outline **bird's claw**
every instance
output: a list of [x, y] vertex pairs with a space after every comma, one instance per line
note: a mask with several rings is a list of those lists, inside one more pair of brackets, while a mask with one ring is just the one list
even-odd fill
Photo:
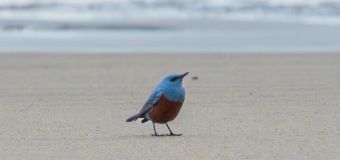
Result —
[[177, 134], [172, 133], [168, 134], [152, 134], [152, 136], [157, 137], [170, 136], [180, 136], [183, 134]]
[[169, 133], [171, 134], [167, 134], [167, 136], [181, 136], [183, 134], [179, 134]]

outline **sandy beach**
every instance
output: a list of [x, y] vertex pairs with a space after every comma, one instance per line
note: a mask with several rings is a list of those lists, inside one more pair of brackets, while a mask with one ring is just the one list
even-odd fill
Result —
[[[105, 160], [128, 160], [145, 159], [154, 160], [167, 159], [171, 160], [180, 159], [223, 159], [280, 160], [294, 159], [317, 160], [336, 160], [340, 158], [340, 55], [331, 54], [293, 55], [156, 55], [9, 55], [0, 55], [0, 160], [92, 160], [96, 159]], [[153, 88], [164, 75], [175, 72], [181, 73], [187, 71], [191, 73], [184, 82], [187, 92], [186, 100], [178, 118], [169, 124], [174, 132], [184, 134], [179, 137], [152, 137], [153, 130], [151, 123], [142, 124], [138, 122], [126, 123], [125, 119], [139, 110]], [[158, 133], [168, 133], [165, 125], [157, 125]], [[193, 80], [192, 76], [197, 76], [198, 80]]]

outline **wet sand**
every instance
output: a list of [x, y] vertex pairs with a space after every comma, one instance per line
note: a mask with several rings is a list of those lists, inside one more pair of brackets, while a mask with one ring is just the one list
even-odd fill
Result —
[[[260, 159], [276, 160], [297, 159], [315, 160], [326, 159], [340, 159], [340, 55], [324, 55], [320, 54], [306, 55], [293, 55], [124, 55], [0, 55], [0, 159], [8, 160], [21, 159], [31, 160], [62, 159], [80, 159], [84, 160], [103, 159], [156, 159]], [[138, 122], [126, 123], [125, 119], [139, 110], [153, 88], [164, 75], [173, 72], [187, 72], [191, 73], [184, 82], [187, 92], [186, 100], [178, 118], [169, 124], [174, 132], [184, 134], [179, 137], [152, 137], [153, 130], [151, 123], [142, 124]], [[165, 125], [157, 125], [158, 133], [168, 133]], [[199, 79], [193, 80], [194, 75]]]

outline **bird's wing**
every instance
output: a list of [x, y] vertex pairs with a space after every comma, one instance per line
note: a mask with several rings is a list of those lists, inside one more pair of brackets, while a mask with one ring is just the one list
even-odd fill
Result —
[[143, 106], [139, 113], [139, 115], [142, 115], [149, 111], [159, 100], [163, 93], [162, 89], [158, 88], [156, 89], [155, 89], [149, 97], [148, 99]]

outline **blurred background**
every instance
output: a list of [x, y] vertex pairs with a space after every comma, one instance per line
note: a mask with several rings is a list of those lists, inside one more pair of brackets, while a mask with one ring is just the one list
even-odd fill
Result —
[[249, 53], [335, 53], [340, 51], [340, 0], [0, 0], [0, 53], [106, 53]]

